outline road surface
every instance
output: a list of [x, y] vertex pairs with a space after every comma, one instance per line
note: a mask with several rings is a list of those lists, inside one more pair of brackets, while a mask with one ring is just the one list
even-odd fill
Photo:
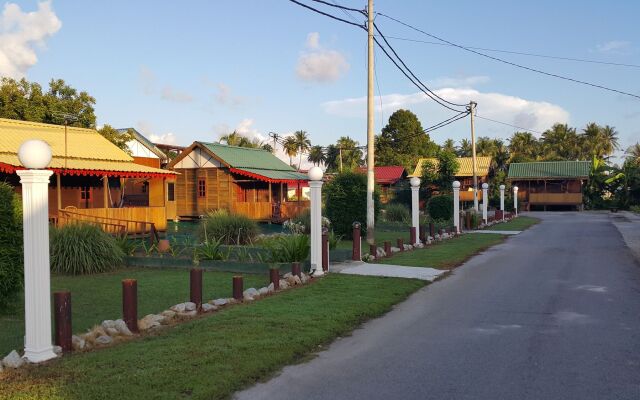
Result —
[[279, 376], [235, 395], [239, 399], [354, 399], [640, 399], [640, 266], [615, 228], [612, 214], [582, 213], [535, 213], [543, 222], [472, 259], [449, 278], [426, 287], [383, 317], [365, 324], [351, 336], [337, 341], [310, 362], [285, 368]]

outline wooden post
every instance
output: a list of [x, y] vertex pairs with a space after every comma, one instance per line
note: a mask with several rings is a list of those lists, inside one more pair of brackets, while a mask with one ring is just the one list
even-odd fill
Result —
[[353, 223], [352, 240], [352, 261], [361, 261], [361, 225], [358, 221]]
[[433, 222], [430, 222], [429, 225], [429, 229], [430, 235], [433, 239], [435, 236], [435, 226]]
[[105, 218], [108, 218], [108, 213], [107, 209], [109, 208], [109, 192], [109, 184], [108, 177], [105, 175], [103, 178], [103, 204], [105, 211]]
[[293, 262], [291, 265], [291, 271], [292, 275], [296, 275], [299, 277], [301, 277], [301, 263], [299, 262]]
[[328, 234], [328, 230], [325, 226], [322, 231], [322, 242], [321, 246], [322, 254], [321, 261], [322, 259], [322, 268], [324, 272], [328, 271], [329, 267], [329, 251]]
[[241, 276], [234, 276], [233, 279], [233, 297], [234, 299], [239, 301], [243, 300], [243, 277]]
[[410, 245], [414, 246], [417, 242], [417, 236], [416, 227], [412, 226], [411, 228], [410, 226]]
[[56, 173], [56, 180], [57, 186], [56, 184], [57, 204], [57, 209], [60, 210], [62, 209], [62, 205], [61, 186], [61, 175], [60, 173]]
[[130, 331], [135, 333], [139, 332], [137, 322], [137, 280], [133, 279], [125, 279], [122, 281], [123, 299], [123, 318]]
[[72, 325], [71, 302], [71, 293], [67, 291], [63, 292], [54, 292], [54, 309], [55, 331], [55, 344], [61, 347], [63, 351], [67, 352], [72, 350]]
[[387, 257], [391, 256], [392, 255], [391, 250], [391, 242], [389, 241], [384, 241], [384, 250]]
[[401, 238], [397, 238], [397, 246], [400, 250], [401, 252], [404, 251], [404, 240]]
[[201, 268], [192, 268], [190, 271], [190, 301], [196, 304], [197, 309], [200, 310], [202, 305], [202, 293], [203, 271]]
[[274, 290], [278, 290], [279, 288], [279, 284], [280, 278], [279, 269], [277, 268], [270, 268], [270, 281], [274, 286]]
[[370, 255], [377, 258], [377, 245], [375, 244], [371, 244], [369, 249]]
[[268, 185], [269, 197], [269, 203], [272, 204], [272, 184], [270, 181]]

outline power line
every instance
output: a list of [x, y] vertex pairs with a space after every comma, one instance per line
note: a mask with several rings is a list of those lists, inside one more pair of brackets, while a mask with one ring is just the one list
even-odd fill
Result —
[[510, 124], [505, 122], [500, 121], [481, 116], [476, 114], [475, 117], [481, 119], [500, 124], [512, 127], [520, 130], [538, 134], [542, 136], [542, 132], [537, 131]]
[[353, 8], [346, 7], [338, 4], [332, 1], [330, 2], [325, 1], [321, 0], [310, 0], [312, 1], [323, 4], [333, 7], [338, 8], [344, 11], [351, 11], [360, 13], [366, 16], [366, 12], [363, 10], [361, 10]]
[[436, 130], [446, 126], [463, 118], [466, 118], [470, 113], [467, 111], [458, 114], [450, 118], [430, 127], [426, 128], [423, 133], [428, 133]]
[[[577, 62], [597, 64], [626, 67], [635, 68], [640, 68], [640, 65], [636, 64], [619, 63], [596, 60], [566, 57], [525, 52], [498, 49], [472, 46], [462, 46], [469, 49], [496, 52], [519, 55], [552, 59]], [[422, 43], [426, 44], [451, 47], [457, 47], [453, 45], [446, 43], [407, 38], [387, 35], [389, 39], [405, 41]]]
[[631, 93], [584, 81], [544, 71], [512, 62], [477, 51], [441, 38], [437, 36], [424, 31], [416, 27], [382, 13], [376, 13], [379, 15], [387, 18], [416, 31], [450, 45], [489, 59], [526, 70], [544, 75], [553, 77], [596, 88], [640, 99], [640, 96]]
[[364, 25], [349, 21], [333, 15], [322, 11], [305, 4], [300, 2], [296, 0], [289, 0], [289, 1], [315, 12], [333, 19], [336, 20], [361, 28], [364, 28]]

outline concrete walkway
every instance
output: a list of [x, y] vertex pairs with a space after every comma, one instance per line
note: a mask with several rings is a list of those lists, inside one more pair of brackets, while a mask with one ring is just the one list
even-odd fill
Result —
[[343, 274], [360, 275], [373, 276], [390, 277], [407, 278], [425, 280], [431, 282], [449, 271], [420, 267], [412, 267], [383, 264], [373, 264], [361, 262], [359, 263], [353, 263], [343, 264], [342, 268], [335, 268], [332, 270]]

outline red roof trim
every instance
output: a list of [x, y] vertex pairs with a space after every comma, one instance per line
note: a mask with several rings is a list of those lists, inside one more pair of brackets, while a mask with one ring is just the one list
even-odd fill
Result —
[[247, 171], [241, 169], [233, 168], [229, 168], [230, 172], [249, 177], [262, 181], [270, 183], [278, 183], [297, 184], [297, 182], [301, 182], [305, 180], [294, 180], [274, 179]]
[[[103, 176], [125, 178], [166, 178], [175, 179], [175, 175], [173, 174], [152, 173], [136, 172], [126, 172], [93, 170], [77, 169], [70, 169], [50, 168], [49, 170], [62, 175], [79, 176]], [[11, 174], [15, 173], [18, 170], [23, 170], [23, 167], [18, 167], [0, 162], [0, 172]]]

